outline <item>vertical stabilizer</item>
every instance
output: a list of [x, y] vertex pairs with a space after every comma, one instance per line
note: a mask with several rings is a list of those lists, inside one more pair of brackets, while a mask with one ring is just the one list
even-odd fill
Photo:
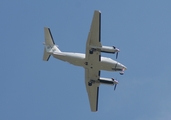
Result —
[[52, 53], [53, 55], [53, 52], [61, 52], [55, 44], [55, 43], [52, 36], [50, 29], [50, 28], [45, 27], [44, 30], [45, 43], [43, 44], [45, 45], [43, 59], [44, 61], [48, 61]]
[[44, 30], [45, 44], [48, 45], [55, 45], [55, 43], [52, 36], [50, 29], [50, 28], [45, 27]]

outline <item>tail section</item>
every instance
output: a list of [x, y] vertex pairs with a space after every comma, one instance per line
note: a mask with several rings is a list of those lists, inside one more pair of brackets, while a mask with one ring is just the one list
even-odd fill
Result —
[[46, 61], [48, 61], [51, 55], [46, 52], [46, 48], [44, 48], [43, 60]]
[[45, 45], [43, 59], [44, 61], [48, 61], [52, 53], [53, 54], [55, 52], [61, 52], [55, 44], [55, 43], [52, 36], [51, 32], [49, 28], [45, 27], [44, 30], [45, 40], [44, 47]]

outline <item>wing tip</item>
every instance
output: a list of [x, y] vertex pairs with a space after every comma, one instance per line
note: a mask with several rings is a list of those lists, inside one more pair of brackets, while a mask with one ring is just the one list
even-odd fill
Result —
[[102, 13], [100, 12], [102, 11], [98, 10], [93, 11], [95, 12]]
[[91, 106], [91, 111], [93, 112], [97, 112], [98, 110], [98, 104], [99, 92], [99, 87], [97, 87], [97, 91], [96, 102], [96, 106], [94, 107]]

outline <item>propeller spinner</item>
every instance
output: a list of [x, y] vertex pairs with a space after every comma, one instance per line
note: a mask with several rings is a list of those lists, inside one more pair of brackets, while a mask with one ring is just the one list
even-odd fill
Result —
[[116, 53], [116, 60], [118, 57], [118, 52], [119, 54], [120, 50], [114, 46], [112, 47], [115, 49]]
[[114, 85], [114, 91], [116, 89], [117, 85], [119, 82], [113, 78], [112, 78]]

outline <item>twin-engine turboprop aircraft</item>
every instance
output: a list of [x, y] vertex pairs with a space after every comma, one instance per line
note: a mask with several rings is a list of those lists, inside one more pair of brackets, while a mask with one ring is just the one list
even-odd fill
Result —
[[112, 71], [117, 72], [115, 71], [119, 71], [122, 76], [124, 72], [125, 69], [126, 71], [126, 66], [110, 58], [106, 57], [101, 57], [101, 52], [110, 53], [116, 53], [116, 58], [118, 55], [119, 49], [113, 46], [114, 47], [102, 46], [101, 43], [101, 12], [99, 11], [94, 11], [94, 14], [91, 26], [86, 45], [86, 54], [79, 53], [63, 52], [58, 49], [54, 42], [50, 29], [45, 27], [44, 29], [45, 39], [43, 61], [48, 61], [51, 55], [56, 58], [63, 61], [66, 61], [74, 65], [83, 67], [85, 70], [85, 83], [89, 99], [91, 111], [96, 112], [98, 109], [98, 101], [99, 85], [101, 84], [114, 85], [115, 90], [117, 83], [118, 85], [118, 81], [112, 78], [104, 78], [100, 77], [100, 70]]

